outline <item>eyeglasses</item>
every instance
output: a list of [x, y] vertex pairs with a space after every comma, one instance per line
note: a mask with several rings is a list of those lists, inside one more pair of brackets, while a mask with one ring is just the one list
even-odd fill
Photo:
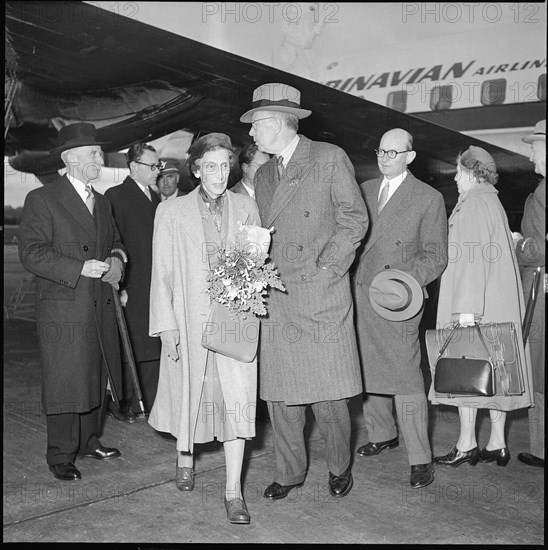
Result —
[[398, 154], [407, 153], [405, 152], [410, 152], [410, 150], [401, 151], [389, 150], [387, 151], [383, 149], [379, 149], [379, 150], [376, 149], [374, 150], [377, 156], [381, 158], [386, 154], [388, 155], [389, 159], [395, 159]]
[[152, 170], [150, 171], [154, 171], [158, 170], [159, 171], [163, 169], [164, 167], [164, 163], [162, 162], [156, 163], [158, 164], [149, 164], [138, 161], [134, 161], [138, 164], [140, 164], [148, 167]]
[[256, 129], [255, 123], [259, 121], [264, 120], [276, 118], [278, 117], [265, 117], [263, 118], [256, 119], [251, 122], [252, 127], [255, 129]]

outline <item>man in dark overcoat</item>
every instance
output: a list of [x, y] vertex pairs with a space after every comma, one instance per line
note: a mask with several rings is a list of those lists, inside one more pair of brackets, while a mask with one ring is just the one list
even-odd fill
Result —
[[92, 189], [90, 183], [99, 179], [103, 162], [101, 149], [93, 124], [77, 123], [61, 128], [58, 136], [59, 146], [50, 153], [61, 157], [68, 171], [47, 186], [31, 191], [26, 198], [20, 227], [19, 254], [23, 266], [36, 276], [36, 301], [38, 337], [42, 370], [42, 403], [46, 415], [47, 435], [47, 463], [54, 476], [62, 481], [82, 478], [74, 463], [76, 455], [103, 460], [121, 456], [117, 449], [102, 446], [100, 440], [108, 370], [111, 375], [111, 385], [121, 387], [120, 354], [112, 287], [118, 288], [127, 257], [112, 216], [109, 201]]
[[258, 169], [255, 178], [256, 200], [264, 228], [273, 228], [271, 254], [287, 292], [272, 291], [268, 300], [268, 317], [262, 321], [259, 363], [260, 367], [260, 397], [266, 400], [272, 425], [276, 468], [274, 481], [263, 493], [267, 499], [285, 498], [290, 490], [304, 482], [307, 466], [304, 433], [306, 405], [310, 404], [326, 446], [329, 491], [332, 496], [343, 497], [352, 489], [350, 442], [351, 425], [347, 399], [362, 392], [362, 385], [353, 316], [353, 305], [348, 272], [368, 225], [366, 208], [355, 179], [353, 166], [344, 151], [335, 145], [312, 141], [298, 133], [298, 120], [310, 115], [311, 111], [300, 108], [300, 91], [284, 84], [270, 83], [255, 89], [252, 108], [239, 119], [252, 124], [250, 132], [260, 151], [276, 155]]
[[412, 136], [403, 129], [392, 129], [382, 136], [377, 156], [381, 176], [360, 185], [368, 210], [370, 223], [354, 276], [354, 290], [358, 339], [366, 397], [364, 401], [364, 418], [370, 441], [358, 449], [360, 456], [370, 456], [398, 445], [398, 433], [393, 413], [394, 404], [407, 449], [411, 473], [410, 485], [415, 488], [425, 487], [433, 481], [432, 455], [427, 433], [427, 404], [423, 377], [420, 367], [419, 325], [422, 315], [422, 308], [411, 320], [389, 320], [380, 315], [372, 306], [369, 296], [372, 281], [381, 271], [394, 269], [402, 271], [415, 279], [423, 289], [442, 274], [447, 264], [447, 220], [443, 197], [439, 192], [414, 177], [406, 167], [415, 157]]
[[[144, 143], [136, 143], [129, 148], [127, 157], [130, 174], [120, 185], [108, 189], [105, 195], [111, 203], [113, 214], [128, 255], [128, 262], [121, 288], [121, 302], [125, 307], [125, 317], [143, 398], [145, 412], [149, 412], [155, 399], [158, 382], [161, 347], [160, 339], [149, 337], [149, 309], [151, 286], [152, 252], [152, 241], [155, 211], [161, 200], [158, 195], [150, 186], [155, 184], [163, 164], [159, 162], [158, 154], [152, 146]], [[109, 403], [109, 414], [116, 419], [132, 423], [135, 417], [131, 407], [138, 411], [135, 394], [135, 390], [127, 360], [123, 361], [124, 395], [119, 412]]]
[[534, 407], [528, 408], [530, 441], [530, 453], [518, 453], [518, 459], [529, 466], [544, 467], [545, 441], [544, 427], [545, 377], [545, 257], [546, 235], [546, 119], [536, 123], [533, 133], [522, 139], [531, 146], [530, 160], [535, 164], [535, 170], [542, 178], [534, 192], [527, 198], [524, 208], [520, 238], [516, 245], [516, 253], [522, 276], [524, 296], [528, 299], [535, 271], [540, 267], [540, 279], [528, 342], [532, 360]]

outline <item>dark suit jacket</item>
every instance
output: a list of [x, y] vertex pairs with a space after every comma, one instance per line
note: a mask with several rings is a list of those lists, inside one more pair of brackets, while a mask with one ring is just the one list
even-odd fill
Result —
[[447, 264], [447, 218], [443, 197], [440, 193], [409, 173], [381, 212], [377, 215], [379, 190], [382, 182], [382, 176], [365, 182], [360, 185], [368, 210], [370, 223], [354, 277], [354, 288], [356, 312], [356, 322], [365, 388], [365, 392], [387, 394], [409, 394], [424, 391], [424, 384], [420, 368], [420, 351], [418, 332], [422, 311], [410, 320], [400, 322], [388, 321], [374, 311], [369, 300], [369, 287], [375, 275], [386, 269], [397, 269], [412, 275], [423, 288], [441, 275]]
[[128, 262], [122, 288], [128, 292], [128, 302], [125, 308], [125, 315], [135, 360], [139, 362], [159, 359], [161, 345], [159, 339], [149, 337], [149, 303], [151, 288], [152, 245], [153, 227], [156, 208], [160, 202], [158, 195], [151, 189], [152, 203], [145, 195], [134, 180], [128, 176], [122, 184], [108, 189], [105, 194], [112, 205], [113, 214], [120, 232], [120, 236], [126, 247], [128, 256]]
[[103, 361], [97, 328], [100, 333], [115, 387], [121, 390], [120, 352], [112, 289], [111, 285], [98, 278], [82, 277], [81, 272], [85, 260], [95, 259], [103, 261], [110, 256], [113, 249], [124, 249], [112, 215], [110, 204], [101, 194], [94, 192], [96, 202], [93, 217], [67, 177], [63, 176], [43, 187], [32, 191], [26, 197], [20, 229], [19, 252], [22, 265], [36, 276], [36, 295], [38, 334], [42, 368], [42, 394], [44, 410], [48, 414], [88, 411], [100, 405], [106, 384], [105, 371], [101, 368]]
[[235, 193], [243, 194], [252, 198], [248, 191], [247, 190], [244, 186], [242, 182], [242, 180], [238, 181], [230, 190]]

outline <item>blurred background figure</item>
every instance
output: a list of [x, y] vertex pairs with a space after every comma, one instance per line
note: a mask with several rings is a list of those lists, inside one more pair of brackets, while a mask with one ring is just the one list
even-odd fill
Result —
[[163, 161], [163, 168], [160, 170], [158, 179], [156, 184], [160, 193], [160, 197], [162, 201], [184, 195], [184, 194], [178, 187], [180, 176], [178, 163], [177, 161], [168, 159], [168, 160]]
[[257, 169], [270, 159], [269, 155], [259, 150], [256, 144], [250, 144], [243, 148], [238, 158], [242, 174], [242, 179], [230, 190], [236, 193], [246, 194], [255, 200], [255, 188], [254, 179]]
[[546, 287], [545, 282], [546, 196], [545, 186], [546, 166], [546, 119], [537, 123], [532, 134], [523, 138], [524, 142], [531, 145], [530, 161], [534, 163], [536, 173], [543, 176], [537, 188], [526, 200], [522, 221], [521, 234], [514, 234], [516, 238], [516, 253], [521, 272], [525, 297], [529, 296], [535, 270], [539, 267], [541, 275], [528, 343], [530, 348], [533, 376], [534, 407], [529, 409], [530, 453], [520, 453], [517, 458], [522, 462], [531, 466], [544, 467], [545, 443], [544, 429], [545, 341], [545, 297]]

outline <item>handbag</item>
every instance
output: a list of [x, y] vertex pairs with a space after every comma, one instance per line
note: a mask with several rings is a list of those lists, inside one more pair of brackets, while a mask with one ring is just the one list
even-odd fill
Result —
[[240, 320], [224, 305], [214, 300], [211, 304], [209, 316], [203, 328], [202, 339], [202, 347], [242, 362], [249, 363], [255, 359], [257, 352], [260, 321], [254, 314], [247, 313], [245, 319]]
[[[452, 373], [438, 373], [438, 390], [436, 386], [436, 371], [444, 371], [452, 367], [448, 365], [438, 367], [439, 362], [445, 363], [448, 358], [461, 359], [478, 359], [491, 362], [493, 366], [495, 390], [491, 395], [511, 396], [524, 394], [523, 371], [524, 359], [521, 354], [522, 350], [518, 344], [518, 334], [514, 323], [510, 322], [500, 323], [477, 324], [470, 327], [454, 326], [448, 338], [444, 339], [445, 330], [426, 330], [426, 344], [430, 366], [434, 372], [434, 390], [439, 393], [448, 393], [452, 395], [484, 395], [475, 393], [456, 392], [457, 385], [454, 392], [446, 391], [450, 387], [445, 384], [445, 377], [455, 378], [459, 376], [458, 372]], [[453, 370], [460, 367], [456, 364], [452, 364]]]

